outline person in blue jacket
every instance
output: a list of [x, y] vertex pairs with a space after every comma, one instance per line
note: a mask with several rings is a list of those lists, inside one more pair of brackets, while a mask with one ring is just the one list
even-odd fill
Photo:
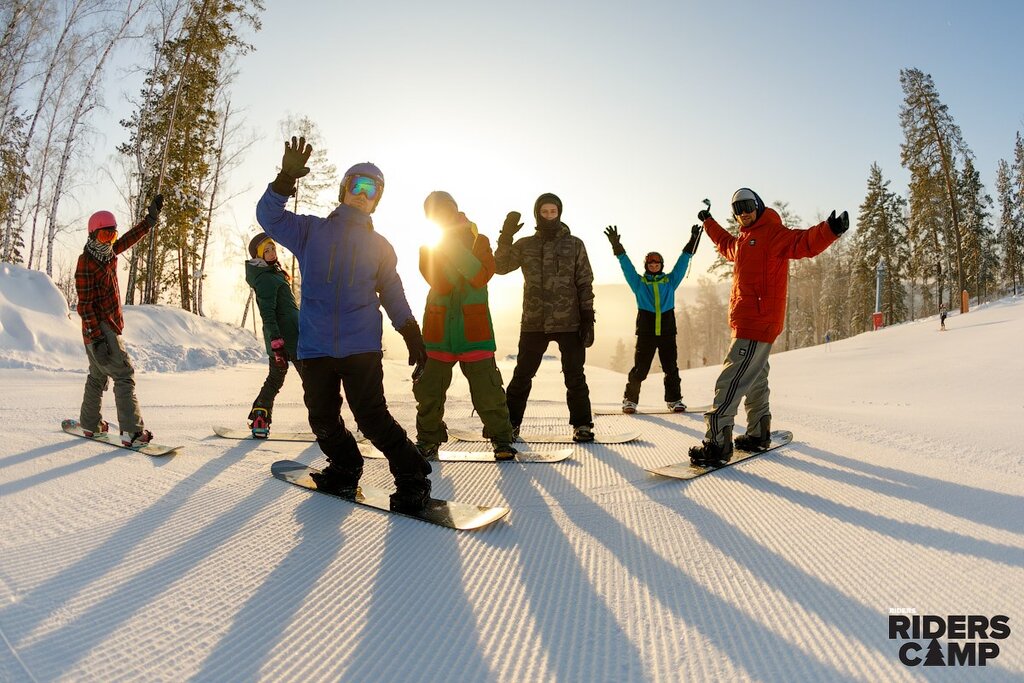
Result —
[[429, 499], [431, 467], [388, 410], [383, 388], [382, 307], [405, 340], [416, 380], [428, 360], [423, 338], [405, 295], [393, 247], [374, 227], [371, 217], [385, 188], [382, 172], [372, 163], [358, 163], [346, 172], [339, 191], [340, 205], [326, 218], [285, 211], [286, 200], [295, 192], [296, 181], [310, 172], [306, 165], [313, 148], [301, 138], [292, 137], [286, 144], [280, 172], [259, 200], [256, 210], [257, 221], [270, 237], [293, 253], [298, 261], [302, 278], [297, 356], [302, 363], [303, 391], [311, 428], [329, 464], [314, 478], [319, 488], [354, 497], [364, 464], [355, 439], [341, 418], [342, 387], [359, 430], [387, 457], [397, 488], [391, 499], [392, 509], [410, 512], [424, 507]]
[[636, 413], [642, 381], [646, 380], [655, 352], [658, 353], [664, 375], [664, 397], [667, 407], [674, 412], [685, 412], [686, 406], [682, 400], [680, 379], [677, 361], [678, 354], [674, 305], [675, 291], [685, 276], [701, 232], [701, 226], [695, 225], [691, 230], [691, 238], [684, 247], [671, 272], [664, 273], [664, 259], [659, 252], [649, 252], [644, 259], [645, 272], [641, 276], [635, 269], [620, 241], [617, 226], [607, 226], [605, 233], [619, 262], [626, 280], [634, 294], [637, 302], [636, 334], [637, 338], [633, 368], [629, 372], [622, 405], [623, 412], [629, 414]]

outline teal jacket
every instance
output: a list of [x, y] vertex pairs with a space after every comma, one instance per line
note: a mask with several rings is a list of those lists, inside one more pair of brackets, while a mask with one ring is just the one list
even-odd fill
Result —
[[653, 314], [654, 334], [660, 336], [662, 329], [662, 314], [674, 309], [674, 297], [675, 291], [688, 271], [691, 255], [683, 250], [670, 272], [654, 275], [647, 273], [642, 275], [637, 272], [625, 252], [617, 257], [626, 280], [635, 296], [639, 310]]
[[288, 356], [293, 359], [297, 358], [297, 347], [299, 335], [299, 314], [289, 282], [278, 264], [270, 265], [261, 259], [252, 259], [245, 262], [246, 281], [255, 291], [257, 303], [263, 323], [263, 334], [267, 353], [272, 356], [271, 341], [276, 338], [283, 338]]

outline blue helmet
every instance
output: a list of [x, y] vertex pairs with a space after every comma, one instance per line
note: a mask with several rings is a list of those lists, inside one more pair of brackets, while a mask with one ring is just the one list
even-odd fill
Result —
[[370, 162], [363, 162], [354, 165], [347, 170], [342, 180], [339, 192], [339, 201], [343, 201], [348, 183], [350, 178], [354, 176], [367, 176], [375, 179], [379, 187], [379, 191], [375, 206], [378, 204], [383, 193], [385, 182], [383, 174], [377, 166]]

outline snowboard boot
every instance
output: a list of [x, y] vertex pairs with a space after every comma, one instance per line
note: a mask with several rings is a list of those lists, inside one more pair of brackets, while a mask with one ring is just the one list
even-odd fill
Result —
[[508, 443], [496, 443], [494, 446], [494, 456], [497, 461], [505, 461], [514, 460], [518, 450]]
[[627, 399], [623, 399], [622, 404], [622, 412], [625, 414], [636, 414], [638, 406], [636, 402], [631, 401]]
[[327, 466], [318, 473], [313, 473], [309, 476], [317, 483], [317, 488], [343, 497], [354, 498], [358, 492], [358, 483], [362, 473], [362, 467], [356, 468], [346, 468], [338, 466], [329, 461]]
[[722, 435], [723, 439], [721, 443], [715, 441], [711, 439], [704, 439], [700, 446], [694, 446], [689, 449], [689, 456], [692, 465], [703, 467], [717, 467], [725, 464], [732, 458], [733, 450], [732, 427], [723, 429]]
[[512, 431], [513, 441], [520, 441], [520, 425], [512, 425]]
[[437, 461], [438, 459], [439, 444], [433, 444], [429, 443], [417, 442], [416, 447], [422, 457], [429, 461]]
[[766, 450], [771, 447], [771, 415], [764, 415], [756, 424], [749, 427], [746, 433], [735, 438], [735, 447], [741, 450], [753, 452], [758, 452]]
[[83, 428], [83, 434], [87, 437], [93, 438], [96, 433], [106, 434], [109, 430], [109, 425], [106, 420], [101, 420], [99, 426], [95, 431], [91, 431]]
[[124, 446], [133, 448], [144, 446], [152, 441], [154, 435], [148, 430], [142, 430], [131, 435], [126, 432], [121, 432], [121, 441]]
[[572, 436], [574, 442], [593, 442], [595, 438], [592, 425], [580, 425], [574, 427], [573, 438]]
[[681, 399], [673, 402], [666, 402], [667, 408], [674, 413], [684, 413], [688, 407], [686, 405]]
[[249, 415], [250, 425], [253, 437], [257, 439], [266, 439], [269, 435], [270, 418], [267, 410], [263, 408], [253, 408]]
[[396, 490], [390, 497], [390, 509], [397, 512], [415, 513], [423, 509], [430, 499], [431, 481], [425, 475], [419, 474], [417, 475], [399, 475], [395, 477]]

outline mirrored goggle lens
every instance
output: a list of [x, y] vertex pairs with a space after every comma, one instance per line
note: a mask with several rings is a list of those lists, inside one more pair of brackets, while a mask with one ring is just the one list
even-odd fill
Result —
[[368, 199], [373, 200], [377, 198], [379, 189], [375, 179], [367, 176], [354, 176], [349, 184], [349, 190], [353, 195], [364, 194]]
[[756, 201], [752, 199], [747, 199], [743, 200], [740, 200], [732, 204], [733, 210], [735, 215], [738, 215], [746, 213], [751, 213], [756, 211], [757, 207]]
[[117, 232], [116, 228], [102, 228], [96, 231], [96, 239], [101, 242], [112, 242], [116, 239]]

